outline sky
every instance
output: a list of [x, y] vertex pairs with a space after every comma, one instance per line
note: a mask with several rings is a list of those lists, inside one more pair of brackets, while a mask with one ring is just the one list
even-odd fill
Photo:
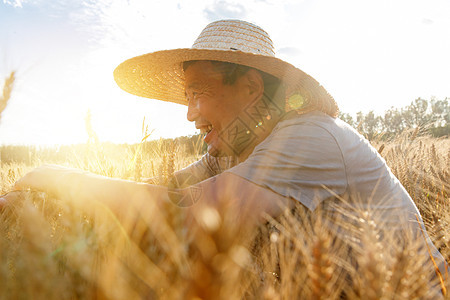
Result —
[[10, 100], [0, 119], [0, 145], [47, 145], [81, 143], [86, 142], [88, 137], [85, 127], [86, 116], [90, 113], [92, 126], [101, 142], [134, 143], [141, 141], [143, 124], [153, 131], [150, 139], [190, 135], [197, 133], [194, 126], [185, 119], [187, 110], [185, 106], [129, 95], [116, 85], [113, 78], [113, 68], [128, 58], [158, 50], [190, 47], [203, 28], [210, 22], [221, 19], [241, 19], [256, 24], [268, 32], [275, 45], [276, 56], [294, 65], [314, 77], [333, 95], [343, 112], [351, 113], [374, 111], [379, 114], [392, 107], [403, 107], [420, 97], [425, 99], [450, 97], [450, 0], [340, 0], [135, 0], [0, 0], [0, 89], [11, 71], [16, 71], [16, 80]]

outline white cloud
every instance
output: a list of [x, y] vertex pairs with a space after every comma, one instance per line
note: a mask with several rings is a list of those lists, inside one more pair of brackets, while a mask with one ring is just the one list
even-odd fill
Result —
[[[190, 1], [170, 0], [57, 0], [2, 0], [7, 5], [21, 7], [14, 16], [1, 20], [0, 34], [5, 32], [6, 37], [1, 39], [10, 51], [8, 61], [20, 61], [24, 69], [19, 69], [17, 90], [0, 127], [0, 143], [9, 141], [38, 142], [36, 136], [57, 142], [61, 139], [55, 129], [66, 133], [65, 137], [85, 136], [83, 118], [88, 108], [92, 110], [92, 117], [100, 138], [131, 141], [140, 139], [140, 127], [144, 114], [152, 127], [163, 136], [186, 134], [195, 130], [185, 120], [185, 108], [126, 94], [115, 85], [112, 76], [113, 68], [124, 59], [156, 50], [190, 47], [200, 32], [209, 21], [221, 18], [240, 18], [260, 26], [270, 34], [277, 51], [277, 56], [297, 66], [313, 76], [329, 90], [345, 112], [366, 111], [377, 108], [382, 111], [392, 105], [403, 106], [418, 97], [428, 98], [432, 95], [442, 98], [449, 95], [450, 69], [450, 39], [450, 2], [446, 0], [434, 0], [429, 3], [417, 0], [385, 0], [369, 1], [349, 0], [335, 1], [331, 0], [309, 1], [287, 0], [195, 0]], [[20, 75], [24, 70], [30, 69], [26, 76]], [[24, 123], [37, 124], [25, 128]], [[58, 116], [53, 115], [55, 110], [60, 111]]]
[[297, 56], [301, 54], [302, 52], [299, 48], [295, 47], [284, 47], [279, 49], [277, 54], [280, 55], [293, 56]]
[[214, 21], [222, 19], [242, 19], [246, 17], [247, 13], [246, 8], [240, 3], [232, 1], [222, 0], [215, 0], [213, 4], [205, 8], [204, 12], [206, 16], [209, 21]]
[[17, 7], [21, 8], [23, 6], [22, 4], [26, 1], [24, 0], [3, 0], [3, 3], [8, 5], [12, 5], [13, 7]]
[[423, 24], [427, 25], [431, 25], [435, 22], [432, 20], [427, 18], [423, 18], [422, 21]]

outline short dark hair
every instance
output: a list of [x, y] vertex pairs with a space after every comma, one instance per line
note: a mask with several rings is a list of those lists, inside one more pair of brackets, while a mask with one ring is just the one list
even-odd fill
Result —
[[[227, 62], [209, 60], [207, 61], [211, 62], [215, 69], [222, 74], [223, 78], [223, 84], [229, 85], [233, 85], [237, 79], [246, 74], [250, 69], [254, 69], [260, 73], [262, 77], [264, 85], [264, 93], [266, 97], [275, 104], [282, 110], [285, 111], [285, 101], [286, 99], [285, 90], [281, 80], [274, 76], [254, 68], [248, 66]], [[200, 60], [194, 60], [192, 61], [184, 61], [182, 67], [185, 72], [188, 67]]]

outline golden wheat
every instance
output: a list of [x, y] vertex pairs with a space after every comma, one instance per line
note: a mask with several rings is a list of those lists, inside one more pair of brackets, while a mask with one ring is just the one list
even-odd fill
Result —
[[13, 87], [15, 80], [15, 73], [13, 70], [5, 80], [2, 94], [0, 97], [0, 119], [1, 121], [1, 116], [3, 111], [4, 111], [7, 106], [9, 100], [10, 100]]
[[[166, 209], [161, 210], [149, 203], [147, 218], [132, 216], [119, 220], [107, 208], [97, 204], [81, 207], [79, 203], [49, 197], [43, 193], [19, 192], [15, 201], [0, 213], [0, 298], [23, 299], [134, 299], [139, 298], [162, 299], [337, 299], [344, 296], [350, 299], [432, 299], [437, 297], [439, 290], [430, 286], [430, 266], [416, 254], [420, 251], [412, 238], [410, 243], [399, 244], [394, 236], [383, 230], [379, 218], [364, 211], [353, 211], [360, 217], [351, 222], [346, 219], [336, 219], [320, 209], [311, 214], [300, 206], [275, 219], [268, 218], [267, 225], [243, 233], [234, 220], [235, 212], [218, 212], [205, 207], [196, 220], [196, 224], [190, 232], [183, 230], [183, 210], [168, 203]], [[377, 147], [391, 168], [412, 195], [423, 216], [431, 238], [448, 262], [450, 258], [449, 231], [450, 226], [449, 187], [450, 140], [412, 136], [403, 136]], [[174, 170], [185, 166], [199, 157], [201, 150], [194, 156], [183, 155], [183, 148], [176, 144], [161, 144], [156, 147], [124, 148], [115, 160], [110, 158], [108, 147], [91, 144], [85, 152], [75, 151], [67, 164], [108, 176], [131, 179], [158, 176], [163, 183]], [[0, 170], [0, 191], [7, 192], [15, 181], [33, 166], [5, 162]], [[355, 240], [349, 240], [337, 235], [333, 224], [353, 234]], [[442, 274], [445, 287], [449, 286], [448, 274]], [[33, 164], [43, 163], [42, 159], [34, 159]]]

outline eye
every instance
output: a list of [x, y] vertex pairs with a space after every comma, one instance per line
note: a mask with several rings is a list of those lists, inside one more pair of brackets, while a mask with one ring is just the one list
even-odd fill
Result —
[[185, 92], [186, 98], [188, 102], [192, 101], [192, 100], [196, 101], [198, 97], [200, 97], [203, 93], [202, 89], [194, 88], [190, 87], [192, 88], [187, 88]]
[[191, 91], [188, 95], [188, 99], [196, 100], [198, 97], [202, 95], [202, 93], [198, 91]]
[[185, 92], [185, 96], [187, 101], [190, 102], [191, 100], [195, 100], [195, 99], [198, 94], [197, 92], [193, 91], [187, 91], [189, 92]]

